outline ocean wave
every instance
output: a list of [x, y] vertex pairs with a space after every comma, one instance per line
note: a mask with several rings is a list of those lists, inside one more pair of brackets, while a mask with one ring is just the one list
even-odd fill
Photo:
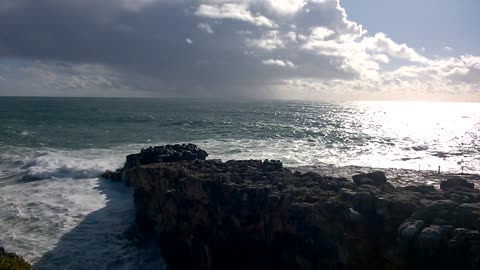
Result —
[[[477, 154], [473, 152], [467, 156], [463, 150], [461, 156], [444, 145], [425, 144], [419, 143], [413, 145], [409, 142], [392, 144], [387, 144], [380, 141], [375, 143], [361, 144], [339, 142], [333, 143], [327, 142], [321, 139], [314, 140], [291, 138], [233, 139], [214, 139], [187, 141], [195, 143], [210, 154], [209, 158], [219, 158], [224, 160], [235, 159], [278, 159], [283, 161], [284, 165], [289, 167], [310, 166], [322, 163], [343, 166], [357, 165], [362, 166], [371, 166], [380, 168], [427, 169], [438, 169], [439, 165], [442, 171], [448, 171], [455, 172], [465, 170], [471, 173], [479, 173], [478, 161], [472, 158]], [[7, 175], [23, 174], [23, 180], [32, 180], [56, 178], [69, 178], [80, 179], [97, 177], [106, 170], [113, 170], [122, 166], [126, 155], [139, 152], [141, 148], [157, 145], [164, 145], [166, 141], [157, 141], [140, 144], [128, 144], [106, 149], [90, 149], [72, 150], [13, 148], [0, 154], [0, 177]], [[445, 152], [448, 156], [431, 155], [436, 151]], [[168, 143], [183, 143], [180, 141], [172, 141]]]
[[47, 152], [34, 158], [26, 163], [22, 168], [26, 170], [26, 173], [24, 179], [30, 180], [56, 178], [71, 178], [75, 179], [94, 178], [100, 175], [108, 169], [113, 169], [120, 166], [119, 158], [120, 159], [124, 157], [110, 157], [102, 156], [97, 153], [96, 156], [90, 157], [85, 153], [81, 151], [74, 151], [72, 152]]
[[41, 150], [37, 149], [21, 148], [11, 148], [0, 155], [0, 179], [10, 175], [22, 175], [22, 179], [27, 181], [56, 178], [67, 178], [80, 179], [93, 178], [97, 177], [106, 170], [112, 170], [121, 166], [128, 151], [127, 149], [95, 149], [73, 150], [45, 149]]

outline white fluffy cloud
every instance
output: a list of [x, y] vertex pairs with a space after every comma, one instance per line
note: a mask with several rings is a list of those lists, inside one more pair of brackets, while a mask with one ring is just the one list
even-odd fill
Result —
[[274, 31], [270, 31], [265, 34], [260, 38], [253, 39], [251, 38], [246, 38], [245, 41], [246, 46], [252, 48], [256, 48], [270, 51], [278, 48], [282, 48], [285, 46], [283, 41], [280, 39], [278, 31], [272, 30]]
[[304, 0], [265, 0], [269, 9], [281, 15], [292, 15], [298, 12], [306, 3]]
[[217, 5], [200, 5], [196, 11], [195, 10], [195, 15], [202, 17], [214, 19], [227, 19], [238, 20], [254, 24], [258, 26], [262, 26], [272, 28], [275, 24], [264, 16], [260, 15], [252, 15], [248, 8], [248, 5], [244, 3], [225, 3]]
[[264, 65], [277, 66], [282, 67], [295, 68], [296, 66], [291, 61], [285, 60], [273, 59], [270, 59], [262, 61]]
[[413, 49], [409, 47], [405, 44], [399, 44], [389, 38], [383, 33], [378, 33], [372, 37], [368, 37], [364, 38], [362, 42], [368, 50], [375, 52], [381, 53], [385, 53], [393, 57], [397, 57], [398, 58], [420, 63], [428, 63], [429, 61], [428, 59], [420, 55]]

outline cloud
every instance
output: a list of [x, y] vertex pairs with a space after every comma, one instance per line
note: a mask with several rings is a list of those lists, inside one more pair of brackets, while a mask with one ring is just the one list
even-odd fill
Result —
[[141, 11], [143, 8], [148, 6], [151, 5], [157, 1], [158, 0], [122, 0], [121, 2], [126, 9], [137, 12]]
[[443, 49], [448, 52], [450, 52], [454, 50], [452, 47], [447, 46], [446, 45]]
[[271, 28], [276, 25], [264, 16], [260, 15], [256, 16], [253, 16], [248, 9], [248, 5], [241, 3], [225, 3], [218, 5], [200, 5], [196, 11], [195, 10], [195, 15], [202, 17], [213, 19], [229, 19], [242, 21], [247, 22], [254, 24], [258, 26], [263, 26]]
[[262, 61], [263, 64], [267, 65], [283, 67], [293, 68], [297, 67], [290, 61], [286, 60], [273, 59], [270, 59]]
[[247, 47], [254, 48], [256, 48], [270, 51], [278, 48], [282, 48], [285, 46], [283, 42], [280, 38], [279, 36], [279, 32], [274, 30], [275, 31], [270, 31], [265, 34], [260, 38], [253, 39], [249, 38], [245, 39], [245, 43]]
[[211, 26], [207, 23], [199, 23], [198, 25], [197, 23], [197, 28], [203, 31], [204, 31], [209, 34], [213, 34], [214, 32]]
[[404, 95], [418, 96], [422, 93], [433, 97], [463, 93], [471, 99], [480, 99], [480, 62], [478, 56], [468, 55], [445, 58], [429, 58], [409, 45], [393, 39], [386, 33], [370, 33], [360, 24], [350, 19], [338, 0], [104, 0], [64, 1], [50, 0], [20, 1], [4, 0], [0, 6], [0, 67], [8, 67], [10, 71], [1, 71], [0, 94], [29, 93], [33, 95], [70, 95], [199, 97], [320, 98], [400, 97]]
[[281, 15], [292, 15], [297, 13], [306, 3], [304, 0], [266, 0], [267, 7], [274, 12], [275, 12]]
[[378, 33], [373, 37], [367, 37], [362, 41], [368, 50], [381, 53], [385, 53], [393, 57], [408, 60], [414, 62], [424, 63], [428, 63], [430, 61], [424, 57], [420, 55], [413, 49], [409, 47], [405, 44], [399, 44], [389, 38], [383, 33]]

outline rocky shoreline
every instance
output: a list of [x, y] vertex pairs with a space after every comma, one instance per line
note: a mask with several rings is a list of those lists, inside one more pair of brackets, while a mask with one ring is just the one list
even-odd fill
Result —
[[480, 188], [480, 175], [471, 173], [451, 172], [441, 172], [430, 170], [418, 170], [398, 168], [376, 168], [361, 166], [337, 166], [330, 164], [317, 164], [319, 165], [311, 166], [289, 167], [289, 169], [302, 172], [302, 173], [313, 172], [323, 175], [333, 176], [339, 178], [346, 178], [350, 179], [352, 175], [372, 172], [375, 171], [383, 171], [391, 184], [396, 187], [403, 187], [411, 185], [431, 185], [440, 190], [440, 183], [450, 177], [461, 177], [476, 185], [476, 188]]
[[207, 153], [193, 144], [148, 148], [137, 154], [128, 156], [125, 167], [115, 172], [106, 172], [102, 177], [126, 183], [133, 187], [138, 224], [146, 234], [151, 234], [157, 238], [167, 265], [172, 269], [369, 269], [480, 269], [480, 191], [475, 189], [473, 185], [461, 177], [452, 177], [440, 183], [441, 190], [429, 185], [395, 187], [389, 183], [383, 172], [355, 175], [352, 179], [324, 176], [313, 172], [299, 173], [283, 168], [281, 161], [258, 160], [234, 161], [206, 160]]
[[31, 265], [22, 258], [14, 253], [7, 252], [3, 247], [0, 247], [0, 269], [5, 270], [28, 270], [32, 269]]

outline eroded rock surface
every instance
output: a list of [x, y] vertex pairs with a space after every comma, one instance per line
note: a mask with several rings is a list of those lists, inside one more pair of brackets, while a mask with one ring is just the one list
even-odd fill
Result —
[[357, 177], [355, 183], [347, 179], [322, 176], [315, 173], [299, 173], [283, 168], [280, 161], [257, 160], [235, 161], [204, 160], [198, 159], [189, 161], [163, 162], [134, 166], [125, 172], [134, 189], [138, 223], [144, 230], [158, 237], [164, 258], [171, 269], [372, 269], [480, 269], [480, 192], [465, 185], [458, 180], [444, 191], [425, 186], [412, 186], [395, 188], [385, 180], [380, 172]]
[[113, 172], [109, 171], [105, 172], [101, 177], [115, 181], [120, 181], [130, 186], [130, 182], [128, 178], [128, 174], [130, 170], [139, 166], [142, 165], [164, 162], [190, 161], [195, 160], [205, 160], [208, 155], [207, 152], [199, 148], [194, 144], [177, 144], [173, 145], [168, 145], [151, 147], [144, 149], [142, 149], [140, 153], [127, 155], [124, 167]]

